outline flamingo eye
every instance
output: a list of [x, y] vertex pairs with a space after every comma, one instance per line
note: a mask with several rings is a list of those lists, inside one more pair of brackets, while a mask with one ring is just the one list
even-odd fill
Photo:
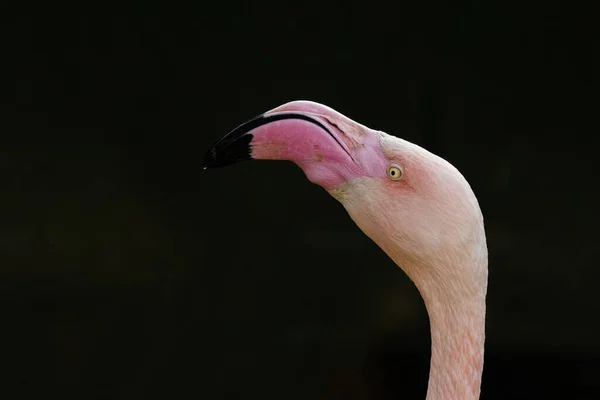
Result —
[[396, 164], [389, 166], [387, 173], [388, 177], [392, 180], [398, 180], [402, 178], [403, 174], [403, 170], [401, 166]]

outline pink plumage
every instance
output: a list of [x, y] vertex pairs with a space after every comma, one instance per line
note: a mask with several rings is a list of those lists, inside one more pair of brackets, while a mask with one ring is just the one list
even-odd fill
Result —
[[342, 204], [360, 229], [383, 249], [394, 262], [403, 269], [416, 285], [424, 300], [430, 319], [432, 342], [432, 355], [427, 400], [447, 399], [462, 400], [479, 398], [484, 353], [486, 296], [488, 273], [487, 247], [482, 214], [474, 193], [462, 174], [447, 161], [414, 144], [394, 136], [367, 127], [322, 104], [306, 101], [296, 101], [282, 105], [239, 127], [213, 145], [205, 159], [205, 167], [222, 166], [243, 159], [289, 160], [297, 164], [311, 181], [321, 186]]

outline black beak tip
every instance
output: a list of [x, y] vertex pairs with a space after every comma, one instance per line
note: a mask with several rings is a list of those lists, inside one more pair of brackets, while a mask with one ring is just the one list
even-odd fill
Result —
[[214, 144], [207, 152], [204, 157], [202, 164], [202, 169], [205, 170], [209, 168], [213, 168], [217, 166], [216, 164], [217, 156], [215, 146]]
[[253, 138], [252, 134], [245, 133], [238, 136], [229, 134], [218, 141], [209, 148], [203, 160], [202, 166], [203, 170], [210, 168], [215, 168], [222, 167], [233, 164], [237, 162], [252, 159], [250, 143]]

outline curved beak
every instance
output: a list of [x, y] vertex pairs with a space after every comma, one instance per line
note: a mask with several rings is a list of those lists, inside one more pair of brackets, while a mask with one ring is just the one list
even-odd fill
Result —
[[292, 161], [302, 169], [309, 180], [329, 190], [346, 181], [360, 176], [381, 174], [381, 164], [386, 162], [379, 145], [379, 134], [324, 105], [307, 101], [294, 101], [283, 105], [254, 118], [239, 126], [217, 141], [210, 147], [203, 161], [203, 169], [221, 167], [241, 161], [255, 159]]
[[346, 145], [337, 136], [341, 136], [332, 125], [323, 119], [303, 112], [284, 111], [280, 112], [274, 111], [260, 115], [239, 126], [215, 142], [209, 149], [204, 157], [203, 164], [204, 169], [226, 166], [241, 161], [255, 159], [291, 160], [298, 163], [315, 159], [322, 161], [326, 158], [339, 158], [339, 151], [343, 152], [345, 157], [353, 158]]

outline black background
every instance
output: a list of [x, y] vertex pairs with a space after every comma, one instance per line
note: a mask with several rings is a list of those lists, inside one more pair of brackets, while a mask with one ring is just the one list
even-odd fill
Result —
[[481, 399], [552, 398], [592, 398], [600, 388], [600, 281], [595, 160], [595, 115], [593, 12], [557, 2], [411, 2], [382, 5], [364, 2], [218, 2], [210, 3], [87, 3], [2, 6], [0, 32], [2, 43], [0, 185], [0, 277], [2, 398], [11, 399], [58, 395], [83, 399], [205, 398], [210, 399], [414, 399], [425, 398], [430, 351], [428, 320], [421, 298], [406, 276], [354, 225], [341, 206], [291, 163], [256, 162], [203, 172], [200, 163], [210, 143], [240, 123], [287, 101], [305, 99], [321, 102], [366, 125], [410, 140], [449, 160], [469, 179], [485, 214], [490, 256], [486, 356]]

